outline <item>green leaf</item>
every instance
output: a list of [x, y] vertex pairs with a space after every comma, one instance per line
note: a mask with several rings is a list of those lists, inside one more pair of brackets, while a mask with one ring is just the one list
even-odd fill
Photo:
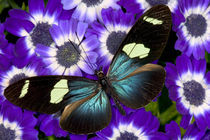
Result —
[[10, 6], [9, 5], [9, 4], [7, 0], [0, 0], [0, 15], [3, 10], [4, 9]]
[[151, 111], [153, 115], [158, 116], [159, 116], [159, 108], [158, 110], [159, 106], [158, 108], [158, 102], [152, 102], [150, 103], [146, 106], [145, 107], [146, 112], [147, 111]]
[[166, 125], [164, 124], [168, 123], [175, 118], [178, 117], [179, 114], [177, 110], [176, 109], [176, 105], [174, 101], [173, 104], [169, 107], [163, 112], [162, 112], [158, 118], [159, 118], [161, 125]]
[[15, 2], [14, 0], [8, 0], [9, 3], [12, 8], [17, 9], [21, 9]]

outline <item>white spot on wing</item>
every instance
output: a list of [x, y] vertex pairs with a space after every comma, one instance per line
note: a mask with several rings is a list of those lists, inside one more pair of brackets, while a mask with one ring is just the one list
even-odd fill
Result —
[[142, 19], [145, 20], [147, 22], [152, 23], [154, 25], [160, 25], [164, 22], [161, 20], [160, 20], [150, 17], [146, 16]]
[[68, 86], [68, 80], [64, 79], [63, 79], [59, 81], [58, 81], [51, 92], [50, 98], [51, 96], [50, 103], [52, 103], [56, 104], [61, 102], [63, 98], [68, 92], [69, 91]]
[[131, 58], [139, 57], [141, 59], [146, 57], [146, 55], [147, 57], [150, 51], [150, 49], [145, 47], [143, 44], [130, 43], [126, 45], [125, 45], [122, 50]]
[[21, 91], [21, 93], [19, 97], [20, 98], [22, 98], [27, 94], [29, 86], [29, 80], [26, 80], [23, 87]]

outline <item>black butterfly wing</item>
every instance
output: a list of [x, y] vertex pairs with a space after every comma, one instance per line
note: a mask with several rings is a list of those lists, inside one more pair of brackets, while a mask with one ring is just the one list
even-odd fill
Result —
[[171, 28], [172, 21], [170, 9], [165, 5], [156, 5], [147, 11], [138, 19], [125, 38], [120, 46], [118, 51], [115, 55], [112, 61], [111, 66], [113, 62], [114, 64], [119, 54], [124, 54], [133, 59], [133, 62], [141, 62], [140, 65], [150, 63], [159, 58], [166, 45]]
[[52, 114], [64, 108], [63, 103], [63, 96], [69, 92], [68, 83], [69, 76], [65, 76], [67, 77], [61, 76], [35, 76], [37, 77], [32, 77], [26, 78], [16, 82], [16, 83], [9, 85], [4, 91], [4, 96], [12, 103], [16, 105], [25, 109], [26, 109], [43, 113]]
[[52, 114], [57, 112], [63, 110], [62, 114], [60, 118], [60, 124], [63, 129], [68, 131], [72, 133], [81, 134], [93, 133], [94, 132], [102, 129], [110, 123], [111, 117], [111, 109], [109, 100], [107, 96], [100, 86], [97, 81], [91, 80], [86, 78], [73, 76], [37, 76], [23, 79], [11, 85], [5, 89], [4, 94], [7, 99], [12, 103], [25, 109], [43, 113]]
[[112, 86], [114, 89], [116, 96], [120, 102], [127, 106], [131, 108], [138, 108], [143, 106], [147, 104], [158, 95], [162, 88], [164, 83], [165, 77], [165, 73], [164, 69], [160, 66], [153, 64], [147, 64], [159, 58], [167, 42], [169, 33], [171, 28], [171, 13], [168, 7], [164, 5], [158, 5], [153, 7], [143, 14], [135, 24], [130, 31], [121, 45], [112, 62], [109, 69], [108, 73], [108, 77]]
[[92, 133], [98, 131], [102, 129], [108, 125], [111, 119], [111, 108], [109, 100], [106, 94], [102, 89], [98, 83], [99, 82], [95, 81], [80, 77], [75, 78], [69, 81], [70, 94], [69, 94], [63, 99], [67, 101], [66, 106], [60, 118], [60, 124], [63, 129], [76, 134], [85, 134]]

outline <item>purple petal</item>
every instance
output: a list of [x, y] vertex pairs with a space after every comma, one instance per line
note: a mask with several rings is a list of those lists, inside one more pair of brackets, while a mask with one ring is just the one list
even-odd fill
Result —
[[180, 76], [184, 73], [188, 72], [190, 69], [191, 73], [193, 71], [191, 62], [189, 58], [185, 55], [181, 55], [183, 56], [178, 56], [176, 60], [176, 65], [177, 71]]
[[23, 129], [22, 131], [24, 132], [22, 136], [22, 139], [25, 140], [38, 140], [38, 131], [36, 129], [30, 128], [32, 129]]
[[94, 70], [96, 70], [91, 67], [91, 64], [89, 64], [85, 63], [87, 62], [81, 61], [78, 66], [81, 68], [79, 69], [81, 69], [85, 72], [89, 74], [94, 74]]
[[15, 49], [14, 52], [15, 50], [15, 55], [18, 57], [24, 57], [28, 55], [29, 50], [27, 46], [26, 39], [25, 37], [23, 38], [18, 39], [17, 43], [16, 44]]
[[209, 48], [210, 41], [206, 41], [204, 45], [207, 52], [210, 53], [210, 46]]
[[69, 36], [70, 27], [69, 26], [69, 20], [59, 20], [59, 24], [58, 24], [64, 35], [65, 37], [66, 35]]
[[34, 112], [28, 111], [25, 110], [23, 115], [23, 119], [25, 121], [22, 121], [20, 125], [23, 127], [28, 127], [32, 128], [36, 125], [37, 121], [37, 119], [33, 116]]
[[206, 120], [205, 122], [205, 117], [202, 115], [197, 115], [199, 116], [194, 116], [195, 118], [196, 123], [199, 129], [201, 130], [205, 130], [207, 125]]
[[63, 45], [60, 43], [64, 43], [64, 38], [63, 33], [60, 28], [60, 27], [54, 24], [53, 24], [51, 28], [49, 30], [51, 35], [53, 39], [59, 47], [60, 46]]
[[175, 85], [176, 83], [175, 82], [178, 78], [176, 67], [175, 65], [170, 63], [166, 63], [166, 68], [165, 66], [166, 74], [166, 78], [167, 82], [166, 83], [167, 87], [172, 86], [170, 85]]
[[63, 9], [68, 10], [75, 8], [78, 4], [79, 2], [79, 0], [61, 0], [61, 2], [63, 5]]
[[184, 115], [183, 114], [182, 119], [180, 123], [180, 126], [184, 128], [185, 129], [189, 126], [192, 116], [188, 114], [189, 115]]
[[6, 22], [5, 23], [6, 26], [5, 27], [7, 31], [15, 35], [20, 37], [25, 36], [34, 28], [34, 24], [29, 21], [16, 19], [14, 18], [7, 18]]
[[201, 60], [199, 60], [193, 59], [192, 63], [194, 68], [194, 72], [204, 75], [205, 75], [206, 69], [206, 60], [205, 59]]
[[96, 63], [96, 60], [98, 56], [98, 54], [94, 52], [87, 52], [86, 51], [87, 55], [86, 61], [91, 63], [94, 64]]
[[56, 55], [54, 54], [50, 54], [49, 51], [51, 51], [51, 50], [56, 48], [46, 46], [41, 44], [37, 44], [36, 49], [35, 48], [36, 53], [37, 53], [42, 57], [51, 57]]
[[83, 38], [87, 28], [88, 28], [88, 24], [83, 22], [78, 22], [77, 30], [77, 34], [80, 41], [82, 41]]
[[210, 111], [206, 111], [205, 114], [205, 119], [208, 126], [209, 129], [210, 127], [210, 116], [209, 118], [210, 114]]
[[154, 132], [154, 133], [149, 135], [149, 139], [152, 140], [169, 140], [169, 137], [165, 134], [161, 132]]
[[45, 16], [48, 15], [46, 16], [54, 17], [56, 20], [58, 18], [62, 11], [62, 6], [60, 2], [60, 0], [48, 0], [48, 2], [46, 8]]
[[204, 135], [205, 131], [200, 131], [196, 125], [196, 123], [193, 123], [193, 124], [189, 126], [183, 137], [183, 139], [191, 139], [200, 140], [203, 135]]
[[210, 71], [208, 72], [207, 73], [205, 76], [206, 81], [209, 86], [210, 83]]
[[91, 35], [93, 36], [89, 36], [89, 37], [85, 39], [83, 43], [86, 45], [84, 45], [85, 49], [84, 47], [85, 51], [91, 51], [99, 47], [100, 43], [96, 35]]
[[187, 46], [186, 47], [186, 42], [182, 40], [180, 40], [178, 39], [175, 44], [174, 48], [177, 50], [183, 51], [182, 52], [186, 50]]
[[74, 10], [62, 10], [62, 11], [59, 17], [60, 20], [69, 20], [70, 19], [72, 15]]
[[70, 139], [75, 140], [87, 140], [87, 135], [78, 135], [70, 134]]
[[171, 138], [175, 138], [174, 139], [176, 138], [178, 140], [180, 137], [181, 139], [181, 134], [180, 129], [178, 125], [175, 121], [171, 121], [169, 125], [168, 123], [165, 127], [166, 134]]
[[9, 13], [10, 17], [11, 17], [23, 20], [29, 20], [30, 22], [31, 18], [33, 18], [30, 14], [23, 10], [17, 9], [13, 9], [9, 11]]
[[193, 54], [194, 57], [198, 60], [199, 59], [203, 59], [205, 56], [205, 51], [203, 47], [204, 46], [197, 45], [199, 46], [191, 46], [194, 47]]
[[181, 97], [177, 102], [176, 107], [179, 112], [184, 115], [185, 115], [189, 114], [189, 108], [185, 108], [185, 107], [181, 101]]
[[167, 89], [169, 89], [169, 96], [171, 100], [176, 101], [180, 98], [178, 91], [179, 90], [177, 89], [181, 87], [174, 85], [176, 86], [171, 86]]
[[44, 13], [44, 9], [45, 5], [44, 7], [44, 1], [42, 0], [29, 0], [28, 2], [29, 8], [29, 12], [33, 15], [39, 14], [43, 14]]

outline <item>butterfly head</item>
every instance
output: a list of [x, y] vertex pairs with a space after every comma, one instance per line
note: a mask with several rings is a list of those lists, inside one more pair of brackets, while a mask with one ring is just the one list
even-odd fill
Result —
[[100, 67], [99, 70], [95, 70], [95, 74], [99, 79], [103, 79], [104, 77], [104, 73], [102, 69], [102, 67]]

